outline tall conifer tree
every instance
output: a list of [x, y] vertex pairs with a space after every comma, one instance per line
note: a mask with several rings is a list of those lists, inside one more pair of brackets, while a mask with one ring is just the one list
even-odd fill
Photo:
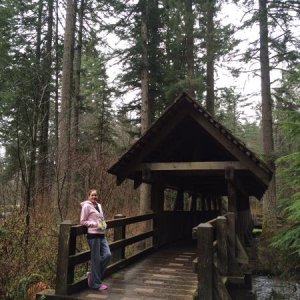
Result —
[[[261, 86], [262, 108], [262, 125], [263, 143], [264, 155], [269, 165], [275, 172], [274, 151], [273, 129], [272, 110], [272, 103], [270, 85], [270, 76], [269, 53], [269, 48], [268, 44], [269, 40], [268, 33], [268, 19], [267, 0], [259, 0], [259, 15], [260, 37], [260, 55], [261, 77]], [[267, 192], [264, 197], [263, 207], [264, 227], [267, 231], [275, 230], [277, 221], [276, 212], [276, 193], [275, 174], [274, 174]]]

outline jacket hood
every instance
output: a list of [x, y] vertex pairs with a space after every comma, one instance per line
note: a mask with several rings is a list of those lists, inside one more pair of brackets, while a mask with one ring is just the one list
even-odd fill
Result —
[[86, 200], [80, 203], [81, 207], [82, 207], [86, 204], [92, 205], [92, 202], [90, 200]]

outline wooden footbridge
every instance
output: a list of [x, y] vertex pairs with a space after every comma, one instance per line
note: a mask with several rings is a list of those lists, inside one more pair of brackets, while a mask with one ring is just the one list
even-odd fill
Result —
[[[110, 245], [113, 255], [113, 260], [106, 273], [106, 281], [110, 287], [107, 291], [100, 292], [88, 289], [86, 276], [77, 276], [76, 269], [87, 265], [90, 258], [90, 251], [78, 251], [77, 242], [86, 232], [85, 228], [68, 221], [61, 223], [60, 230], [56, 282], [55, 290], [47, 290], [37, 295], [37, 299], [72, 299], [76, 300], [97, 299], [203, 299], [207, 300], [230, 299], [254, 299], [251, 290], [251, 274], [243, 273], [243, 266], [249, 262], [244, 246], [251, 240], [251, 229], [252, 223], [249, 200], [250, 195], [260, 199], [264, 193], [272, 176], [272, 172], [260, 159], [229, 131], [204, 110], [200, 105], [187, 95], [183, 93], [148, 130], [108, 171], [117, 176], [117, 184], [121, 184], [126, 178], [133, 179], [135, 189], [142, 183], [150, 184], [151, 199], [144, 209], [150, 213], [132, 217], [117, 216], [108, 222], [111, 239]], [[142, 231], [129, 237], [127, 226], [138, 222]]]
[[[150, 222], [156, 225], [157, 217], [153, 214], [148, 214], [126, 218], [120, 218], [108, 221], [108, 227], [113, 229], [114, 240], [110, 244], [113, 255], [113, 261], [107, 270], [105, 282], [111, 287], [106, 291], [101, 292], [88, 289], [86, 277], [78, 278], [75, 282], [75, 270], [77, 266], [87, 266], [90, 256], [90, 251], [76, 252], [76, 240], [86, 233], [86, 229], [79, 225], [73, 225], [68, 221], [63, 222], [60, 227], [59, 246], [57, 269], [56, 290], [46, 290], [39, 294], [37, 299], [71, 299], [75, 300], [98, 299], [122, 299], [126, 300], [143, 299], [231, 299], [238, 289], [227, 290], [227, 286], [234, 284], [238, 288], [239, 292], [243, 291], [244, 299], [250, 299], [251, 283], [248, 277], [241, 273], [238, 263], [247, 263], [247, 257], [240, 246], [235, 245], [237, 236], [230, 236], [229, 228], [234, 226], [234, 214], [230, 213], [225, 217], [218, 217], [206, 223], [202, 223], [192, 228], [193, 220], [184, 220], [191, 217], [185, 212], [178, 212], [174, 220], [185, 221], [185, 228], [180, 228], [179, 223], [170, 222], [174, 227], [178, 240], [174, 240], [175, 236], [170, 236], [165, 246], [157, 247], [157, 230], [151, 230], [126, 238], [126, 226], [139, 222]], [[126, 256], [125, 247], [146, 239], [147, 248]], [[194, 221], [198, 217], [207, 218], [216, 214], [216, 210], [198, 212], [193, 214]], [[172, 217], [168, 213], [160, 215], [160, 219], [171, 221]], [[191, 229], [189, 237], [194, 237], [194, 241], [187, 239], [187, 228]], [[235, 248], [239, 249], [237, 254]]]

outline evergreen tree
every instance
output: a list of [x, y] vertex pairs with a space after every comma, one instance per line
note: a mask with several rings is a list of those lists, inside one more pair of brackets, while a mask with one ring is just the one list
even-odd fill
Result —
[[[264, 155], [271, 168], [275, 170], [276, 149], [274, 143], [274, 123], [272, 110], [275, 106], [272, 96], [273, 92], [273, 83], [271, 79], [274, 72], [278, 67], [283, 69], [288, 68], [291, 63], [297, 59], [298, 55], [293, 45], [296, 37], [292, 32], [295, 6], [291, 3], [286, 3], [283, 5], [282, 1], [247, 1], [247, 9], [253, 13], [240, 29], [243, 29], [248, 26], [253, 26], [254, 23], [258, 23], [260, 27], [260, 34], [259, 39], [252, 41], [251, 46], [245, 53], [244, 58], [246, 62], [251, 62], [260, 61], [262, 104], [262, 128]], [[273, 230], [276, 225], [276, 195], [275, 174], [268, 190], [265, 196], [264, 205], [264, 225], [266, 230]], [[255, 75], [257, 70], [253, 69]]]
[[[260, 35], [260, 48], [261, 82], [262, 112], [262, 130], [264, 154], [267, 161], [272, 170], [275, 172], [274, 151], [273, 124], [272, 111], [270, 77], [269, 50], [268, 41], [269, 43], [268, 25], [267, 0], [259, 0], [259, 13]], [[276, 210], [276, 192], [275, 173], [269, 185], [269, 187], [264, 197], [263, 207], [264, 227], [265, 231], [271, 231], [275, 229], [277, 221]]]
[[52, 66], [53, 60], [52, 62], [53, 29], [53, 21], [54, 23], [53, 15], [54, 11], [53, 4], [53, 0], [47, 2], [48, 5], [47, 10], [47, 24], [45, 24], [47, 27], [45, 35], [45, 48], [42, 55], [41, 68], [41, 84], [40, 95], [41, 99], [40, 112], [40, 130], [38, 138], [39, 138], [38, 159], [38, 175], [37, 177], [38, 193], [40, 201], [44, 202], [46, 195], [48, 195], [50, 190], [49, 187], [49, 151], [49, 130], [50, 110], [50, 106], [52, 87], [52, 76], [53, 72]]
[[284, 103], [277, 112], [280, 127], [281, 137], [281, 157], [277, 160], [279, 183], [278, 189], [279, 203], [279, 212], [284, 221], [283, 226], [276, 234], [274, 239], [273, 244], [286, 252], [288, 256], [292, 258], [299, 263], [300, 233], [299, 215], [300, 207], [300, 151], [300, 116], [299, 109], [300, 105], [299, 90], [300, 68], [298, 63], [293, 70], [285, 72], [279, 94], [282, 102]]
[[89, 153], [93, 149], [97, 149], [99, 155], [109, 154], [114, 144], [114, 138], [113, 121], [114, 117], [112, 109], [111, 93], [111, 89], [108, 87], [105, 66], [106, 61], [104, 57], [98, 50], [93, 47], [95, 45], [91, 44], [87, 46], [83, 54], [82, 61], [81, 92], [81, 100], [79, 126], [80, 130], [79, 135], [79, 149], [81, 153]]
[[63, 219], [68, 211], [71, 188], [71, 175], [72, 171], [71, 166], [71, 156], [73, 153], [71, 145], [71, 124], [73, 92], [73, 70], [74, 48], [76, 11], [75, 8], [75, 2], [72, 0], [68, 0], [66, 10], [66, 19], [64, 37], [64, 45], [63, 60], [62, 75], [61, 108], [60, 119], [59, 124], [60, 128], [59, 133], [59, 154], [58, 167], [59, 185], [60, 211]]
[[241, 103], [240, 97], [241, 99], [241, 95], [236, 95], [234, 90], [231, 86], [231, 88], [224, 88], [219, 90], [219, 95], [216, 95], [216, 103], [215, 107], [217, 112], [217, 117], [219, 121], [232, 131], [234, 135], [239, 135], [240, 130], [241, 128], [239, 123], [240, 115], [240, 114], [238, 110], [238, 105], [240, 101]]
[[[18, 164], [7, 161], [8, 165], [12, 165], [16, 173], [20, 171], [24, 192], [23, 196], [28, 226], [29, 220], [29, 209], [34, 206], [36, 199], [36, 160], [39, 147], [39, 141], [41, 133], [45, 131], [43, 127], [45, 124], [44, 120], [45, 116], [45, 98], [49, 99], [49, 82], [51, 74], [47, 53], [50, 49], [49, 44], [45, 43], [45, 32], [47, 27], [46, 23], [42, 21], [47, 13], [41, 1], [32, 3], [24, 3], [7, 1], [1, 5], [7, 19], [3, 19], [3, 30], [5, 30], [1, 43], [6, 51], [1, 54], [2, 59], [5, 59], [5, 65], [1, 65], [2, 72], [1, 85], [1, 103], [3, 103], [3, 126], [2, 135], [9, 158], [12, 153], [16, 156], [11, 158], [18, 162]], [[37, 20], [33, 15], [38, 14]]]

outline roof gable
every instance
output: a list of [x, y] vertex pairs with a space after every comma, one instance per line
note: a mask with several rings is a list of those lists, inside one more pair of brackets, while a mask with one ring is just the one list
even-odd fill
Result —
[[218, 122], [200, 105], [189, 96], [184, 93], [175, 100], [175, 101], [149, 129], [145, 133], [108, 171], [108, 172], [117, 176], [117, 181], [119, 185], [125, 178], [130, 178], [139, 182], [143, 181], [141, 173], [141, 164], [149, 163], [170, 162], [217, 162], [228, 161], [240, 163], [250, 174], [256, 182], [266, 187], [272, 175], [271, 170], [260, 159], [226, 128]]
[[223, 145], [216, 140], [212, 138], [210, 134], [194, 119], [194, 117], [189, 114], [180, 121], [159, 144], [157, 148], [152, 150], [144, 159], [144, 161], [151, 162], [174, 162], [205, 161], [214, 161], [237, 160]]

